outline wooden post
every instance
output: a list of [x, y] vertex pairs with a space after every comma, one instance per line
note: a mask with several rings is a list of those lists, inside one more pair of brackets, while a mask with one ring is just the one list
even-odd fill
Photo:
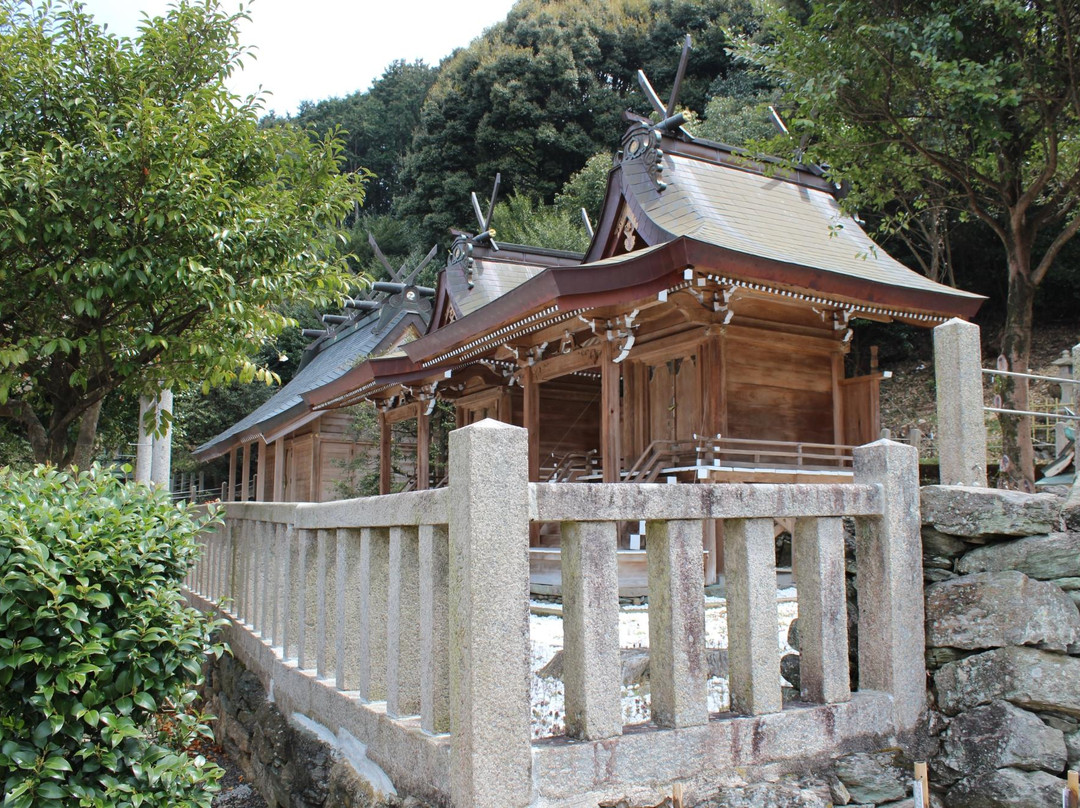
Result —
[[722, 348], [720, 335], [710, 334], [698, 349], [701, 384], [701, 396], [703, 408], [701, 430], [702, 435], [710, 438], [722, 434], [722, 395], [724, 383], [721, 358]]
[[416, 490], [427, 490], [430, 485], [430, 417], [421, 404], [421, 409], [417, 416], [416, 475]]
[[530, 482], [539, 482], [540, 448], [540, 402], [539, 383], [532, 367], [525, 367], [522, 371], [523, 399], [523, 425], [528, 432], [528, 473]]
[[231, 450], [229, 454], [229, 461], [228, 486], [226, 495], [223, 498], [224, 501], [236, 501], [236, 492], [237, 472], [239, 448], [235, 450]]
[[849, 441], [845, 435], [843, 397], [841, 393], [840, 382], [844, 377], [844, 355], [838, 350], [831, 358], [831, 389], [833, 408], [833, 443], [844, 445]]
[[273, 501], [277, 502], [281, 502], [285, 500], [285, 470], [286, 448], [284, 436], [275, 442], [274, 449], [274, 472]]
[[251, 443], [244, 443], [241, 448], [243, 453], [240, 477], [240, 492], [239, 501], [244, 502], [249, 501], [249, 488], [251, 469]]
[[256, 471], [256, 494], [255, 499], [258, 501], [266, 501], [267, 495], [267, 451], [268, 447], [265, 442], [260, 442], [258, 448], [258, 453]]
[[387, 420], [385, 412], [380, 411], [378, 415], [378, 421], [380, 433], [379, 466], [380, 494], [389, 494], [391, 487], [391, 425]]
[[316, 432], [312, 434], [311, 443], [311, 463], [309, 481], [309, 489], [307, 501], [312, 502], [319, 502], [321, 494], [321, 443], [319, 434]]
[[621, 481], [621, 419], [620, 384], [621, 367], [613, 362], [613, 344], [608, 342], [603, 345], [601, 360], [601, 446], [603, 482], [612, 483]]

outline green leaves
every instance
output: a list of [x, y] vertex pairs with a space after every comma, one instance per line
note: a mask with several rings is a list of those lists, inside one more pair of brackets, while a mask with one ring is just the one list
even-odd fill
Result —
[[340, 145], [331, 137], [315, 139], [291, 126], [259, 127], [259, 101], [234, 98], [223, 82], [242, 54], [234, 28], [239, 18], [225, 14], [214, 4], [180, 2], [133, 40], [108, 36], [81, 12], [0, 0], [0, 54], [0, 264], [0, 401], [16, 399], [39, 461], [72, 462], [78, 422], [87, 406], [115, 389], [134, 396], [165, 383], [176, 390], [208, 380], [217, 385], [237, 378], [257, 346], [281, 329], [275, 309], [289, 299], [326, 304], [346, 294], [347, 268], [324, 237], [363, 197], [362, 173], [339, 174]]
[[4, 805], [48, 806], [79, 798], [78, 804], [115, 804], [116, 794], [140, 795], [147, 805], [210, 805], [217, 773], [181, 751], [205, 728], [200, 716], [187, 712], [205, 653], [218, 651], [209, 638], [214, 625], [183, 604], [179, 586], [198, 553], [196, 539], [210, 518], [172, 505], [166, 492], [131, 484], [98, 467], [76, 474], [41, 467], [23, 474], [0, 468], [0, 572], [0, 730], [0, 780], [4, 785]]

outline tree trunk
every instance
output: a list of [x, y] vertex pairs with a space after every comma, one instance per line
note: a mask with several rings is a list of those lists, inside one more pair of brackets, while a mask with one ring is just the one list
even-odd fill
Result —
[[77, 439], [71, 455], [70, 465], [83, 469], [88, 468], [92, 461], [97, 428], [103, 401], [99, 400], [89, 406], [80, 419]]
[[[1027, 265], [1030, 255], [1020, 255], [1018, 250], [1009, 252], [1009, 282], [1005, 325], [1002, 340], [1002, 354], [1006, 359], [1009, 372], [1029, 373], [1035, 287], [1031, 282]], [[1017, 416], [1001, 414], [999, 418], [1002, 432], [1003, 456], [1001, 460], [1002, 479], [1006, 485], [1030, 492], [1034, 492], [1034, 452], [1032, 440], [1032, 420], [1030, 416]], [[1030, 410], [1028, 380], [1011, 377], [998, 377], [997, 389], [1001, 391], [1004, 409]]]

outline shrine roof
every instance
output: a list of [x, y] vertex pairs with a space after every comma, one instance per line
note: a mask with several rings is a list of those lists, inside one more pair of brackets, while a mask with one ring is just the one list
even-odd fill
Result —
[[411, 321], [422, 332], [424, 324], [418, 315], [400, 308], [379, 327], [383, 312], [379, 310], [367, 312], [338, 330], [318, 339], [308, 349], [318, 349], [312, 357], [307, 357], [295, 376], [264, 403], [232, 426], [197, 448], [194, 453], [199, 460], [206, 461], [222, 455], [238, 443], [245, 443], [266, 435], [271, 429], [308, 411], [303, 395], [337, 379], [385, 345], [392, 344]]

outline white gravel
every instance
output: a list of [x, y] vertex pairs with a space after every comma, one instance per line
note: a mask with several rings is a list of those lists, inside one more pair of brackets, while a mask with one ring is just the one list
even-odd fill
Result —
[[[532, 654], [531, 666], [532, 730], [534, 739], [561, 735], [565, 732], [564, 723], [563, 684], [561, 680], [541, 678], [538, 673], [563, 646], [562, 617], [533, 614], [530, 623]], [[648, 648], [648, 606], [625, 606], [620, 609], [619, 639], [621, 648]], [[728, 642], [725, 598], [706, 597], [706, 648], [727, 648]], [[623, 724], [636, 724], [649, 721], [649, 693], [646, 687], [622, 687]], [[787, 643], [788, 628], [798, 613], [794, 587], [778, 591], [778, 645], [781, 655], [794, 651]], [[710, 712], [721, 712], [730, 708], [727, 679], [713, 677], [708, 682], [708, 703]], [[546, 603], [535, 603], [538, 607], [551, 606]]]

